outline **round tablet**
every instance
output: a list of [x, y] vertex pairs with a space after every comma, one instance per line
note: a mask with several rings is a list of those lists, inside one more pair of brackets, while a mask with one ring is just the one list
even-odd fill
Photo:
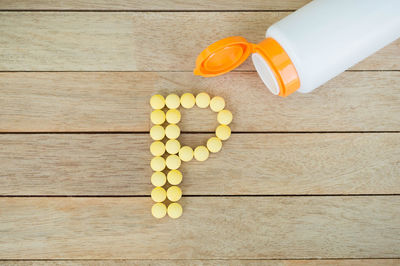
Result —
[[159, 140], [163, 139], [165, 135], [165, 131], [163, 127], [159, 125], [155, 125], [157, 126], [153, 126], [150, 130], [150, 135], [153, 140]]
[[196, 105], [200, 108], [207, 108], [209, 106], [210, 102], [210, 97], [207, 93], [203, 92], [201, 93], [199, 93], [196, 97]]
[[220, 151], [222, 147], [222, 142], [219, 138], [215, 137], [211, 137], [207, 142], [207, 147], [209, 151], [215, 153]]
[[153, 95], [150, 100], [150, 104], [153, 109], [162, 109], [165, 105], [165, 100], [163, 96], [158, 94], [157, 95]]
[[150, 146], [150, 150], [152, 155], [155, 156], [160, 156], [164, 154], [166, 149], [164, 143], [163, 143], [160, 141], [154, 141]]
[[162, 157], [156, 156], [158, 157], [154, 157], [151, 161], [151, 168], [155, 171], [161, 171], [165, 169], [166, 163], [164, 158]]
[[178, 110], [174, 109], [171, 109], [167, 111], [166, 115], [166, 119], [168, 123], [173, 124], [177, 124], [181, 119], [181, 114]]
[[183, 107], [189, 109], [187, 108], [192, 108], [195, 104], [196, 101], [194, 95], [190, 93], [186, 93], [182, 95], [181, 98], [180, 102]]
[[217, 112], [218, 112], [224, 109], [225, 105], [225, 102], [223, 98], [219, 96], [216, 96], [212, 98], [210, 102], [210, 107], [212, 111]]
[[151, 197], [153, 201], [158, 202], [163, 202], [166, 198], [167, 195], [165, 189], [161, 187], [156, 187], [152, 190], [151, 194]]
[[167, 210], [168, 216], [175, 219], [180, 217], [181, 216], [183, 211], [181, 205], [175, 202], [169, 205]]
[[152, 210], [152, 215], [156, 218], [162, 218], [166, 215], [167, 211], [167, 207], [162, 203], [155, 203], [152, 207], [151, 212]]
[[154, 186], [159, 187], [163, 186], [166, 182], [166, 175], [162, 172], [156, 171], [158, 172], [154, 172], [151, 177], [151, 182]]
[[179, 107], [180, 103], [180, 97], [178, 95], [174, 94], [170, 94], [166, 97], [165, 102], [166, 106], [170, 109], [177, 109]]
[[166, 159], [166, 166], [170, 169], [178, 169], [180, 167], [181, 163], [181, 162], [180, 158], [176, 155], [169, 155]]
[[204, 146], [199, 146], [195, 148], [194, 153], [194, 158], [199, 161], [206, 161], [209, 156], [209, 150]]
[[178, 140], [174, 139], [171, 139], [166, 142], [165, 147], [166, 151], [170, 154], [176, 154], [178, 153], [181, 146]]
[[166, 134], [167, 138], [172, 139], [176, 139], [178, 138], [180, 134], [180, 130], [178, 126], [174, 124], [171, 124], [167, 126], [165, 130], [165, 136]]
[[151, 120], [153, 124], [159, 125], [165, 122], [165, 113], [161, 110], [157, 109], [159, 110], [155, 110], [151, 112]]
[[223, 140], [227, 140], [229, 138], [231, 134], [231, 130], [228, 126], [224, 125], [219, 125], [216, 130], [216, 135], [219, 139]]
[[233, 117], [231, 112], [228, 110], [222, 110], [218, 113], [217, 117], [217, 121], [221, 124], [225, 125], [229, 125], [232, 121]]
[[177, 186], [171, 186], [167, 191], [167, 197], [170, 201], [175, 202], [179, 200], [182, 196], [182, 190]]
[[179, 156], [182, 161], [187, 162], [192, 160], [194, 155], [193, 154], [193, 150], [192, 148], [188, 146], [183, 146], [179, 151]]
[[178, 170], [172, 170], [168, 172], [167, 177], [168, 182], [172, 185], [177, 185], [181, 183], [182, 179], [182, 173]]

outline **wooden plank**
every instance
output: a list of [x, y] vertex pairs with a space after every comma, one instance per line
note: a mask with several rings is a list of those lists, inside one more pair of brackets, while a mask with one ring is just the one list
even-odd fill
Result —
[[[82, 131], [148, 131], [150, 127], [149, 115], [150, 111], [149, 100], [152, 95], [158, 93], [163, 94], [206, 91], [212, 95], [220, 95], [226, 99], [227, 107], [234, 113], [234, 120], [231, 127], [235, 131], [400, 131], [400, 72], [346, 72], [310, 94], [297, 93], [286, 98], [274, 97], [263, 84], [256, 73], [238, 72], [215, 78], [201, 78], [185, 72], [171, 73], [121, 72], [103, 73], [53, 73], [0, 73], [0, 86], [2, 94], [0, 98], [0, 132], [59, 132]], [[197, 132], [211, 132], [217, 127], [216, 115], [209, 110], [194, 108], [182, 111], [183, 119], [180, 125], [184, 131]]]
[[[273, 23], [286, 16], [290, 12], [130, 12], [0, 12], [0, 71], [172, 71], [192, 71], [198, 54], [208, 45], [222, 38], [238, 35], [245, 36], [250, 42], [258, 42], [262, 40], [266, 29]], [[352, 68], [360, 70], [400, 70], [399, 40]], [[247, 62], [239, 69], [246, 70], [255, 70], [251, 63]]]
[[400, 205], [400, 197], [396, 196], [379, 197], [253, 197], [183, 198], [181, 202], [184, 208], [184, 215], [177, 220], [167, 219], [157, 220], [151, 216], [150, 210], [152, 203], [150, 198], [0, 198], [0, 229], [2, 233], [0, 240], [0, 257], [6, 259], [47, 259], [51, 258], [66, 259], [72, 258], [81, 259], [238, 259], [257, 258], [261, 259], [296, 258], [396, 258], [400, 252], [400, 216], [398, 212]]
[[[400, 194], [400, 134], [393, 133], [365, 134], [235, 134], [225, 143], [222, 152], [213, 155], [205, 162], [192, 161], [188, 163], [183, 163], [180, 169], [185, 177], [181, 187], [185, 195], [238, 195], [335, 194]], [[75, 134], [71, 135], [33, 134], [8, 134], [0, 136], [0, 194], [5, 195], [149, 195], [152, 188], [150, 182], [151, 170], [149, 166], [151, 156], [148, 150], [150, 139], [146, 134], [131, 135], [127, 134]], [[205, 143], [210, 134], [184, 134], [180, 139], [183, 145], [197, 146]]]
[[327, 259], [305, 260], [262, 260], [258, 259], [234, 260], [229, 259], [227, 260], [181, 260], [177, 259], [173, 260], [157, 260], [151, 259], [153, 260], [55, 260], [19, 261], [12, 261], [0, 262], [0, 265], [20, 266], [58, 265], [62, 266], [67, 265], [102, 266], [111, 265], [122, 266], [135, 265], [139, 266], [144, 265], [162, 266], [197, 265], [201, 266], [205, 265], [212, 266], [232, 265], [267, 266], [296, 266], [300, 265], [305, 266], [318, 266], [322, 264], [329, 266], [380, 266], [384, 265], [389, 266], [396, 266], [400, 264], [400, 259], [343, 259], [331, 260]]
[[112, 2], [105, 0], [72, 0], [66, 1], [44, 0], [26, 1], [28, 0], [2, 0], [0, 3], [0, 10], [131, 10], [206, 10], [210, 11], [215, 10], [292, 10], [297, 9], [311, 1], [309, 0], [286, 0], [282, 1], [268, 0], [248, 0], [245, 4], [239, 0], [221, 0], [217, 1], [209, 0], [203, 0], [199, 1], [191, 0], [180, 1], [176, 0], [150, 1], [142, 0], [127, 1], [129, 0], [113, 0]]

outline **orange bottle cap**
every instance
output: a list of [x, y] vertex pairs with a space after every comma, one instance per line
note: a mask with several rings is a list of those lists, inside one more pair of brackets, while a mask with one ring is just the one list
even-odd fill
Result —
[[[246, 60], [251, 53], [256, 53], [262, 57], [266, 63], [265, 65], [278, 86], [277, 94], [284, 97], [296, 91], [300, 86], [300, 81], [295, 67], [288, 55], [278, 42], [271, 38], [267, 38], [258, 44], [249, 43], [245, 38], [238, 36], [233, 36], [217, 41], [209, 46], [198, 55], [196, 62], [196, 67], [193, 74], [205, 77], [212, 77], [224, 74], [236, 68]], [[257, 69], [265, 84], [265, 73], [260, 73], [261, 69]]]
[[225, 73], [229, 72], [237, 67], [244, 62], [253, 51], [252, 46], [254, 46], [244, 38], [239, 36], [234, 36], [232, 37], [224, 38], [212, 44], [202, 51], [197, 58], [196, 63], [196, 67], [194, 71], [194, 75], [200, 75], [206, 77], [211, 77], [221, 75]]

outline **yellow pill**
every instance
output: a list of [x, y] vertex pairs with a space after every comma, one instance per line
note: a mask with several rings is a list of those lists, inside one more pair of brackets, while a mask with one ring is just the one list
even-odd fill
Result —
[[165, 113], [161, 110], [155, 110], [151, 112], [151, 120], [153, 124], [159, 125], [165, 122]]
[[209, 151], [215, 153], [220, 151], [222, 147], [222, 143], [220, 139], [216, 137], [211, 137], [207, 142], [207, 147]]
[[181, 146], [178, 140], [174, 139], [171, 139], [166, 142], [165, 147], [166, 151], [170, 154], [176, 154], [178, 153]]
[[194, 153], [194, 158], [199, 161], [206, 161], [209, 156], [209, 150], [204, 146], [199, 146], [195, 148]]
[[166, 160], [166, 166], [170, 169], [178, 169], [180, 167], [181, 163], [181, 162], [180, 158], [176, 155], [169, 155]]
[[168, 123], [173, 124], [177, 124], [181, 119], [181, 114], [178, 110], [174, 109], [171, 109], [167, 111], [166, 115], [166, 119]]
[[196, 105], [200, 108], [207, 108], [209, 106], [210, 102], [210, 97], [207, 93], [203, 92], [201, 93], [199, 93], [196, 97]]
[[224, 125], [219, 125], [216, 130], [216, 135], [219, 139], [223, 140], [227, 140], [229, 138], [231, 134], [231, 130], [228, 126]]
[[158, 95], [153, 95], [150, 100], [150, 104], [153, 109], [162, 109], [165, 105], [165, 101], [164, 96], [156, 94]]
[[218, 113], [217, 117], [217, 121], [221, 124], [225, 125], [229, 125], [232, 121], [233, 117], [232, 113], [228, 110], [222, 110]]
[[194, 155], [193, 154], [193, 150], [192, 148], [188, 146], [183, 146], [179, 151], [179, 156], [182, 161], [187, 162], [192, 160]]
[[168, 216], [175, 219], [180, 217], [181, 216], [183, 211], [181, 205], [175, 202], [169, 205], [167, 210]]
[[162, 203], [157, 203], [152, 206], [152, 214], [154, 217], [159, 219], [164, 217], [166, 215], [167, 211], [167, 207]]
[[210, 107], [212, 111], [217, 112], [218, 112], [224, 109], [225, 105], [225, 102], [223, 98], [218, 96], [216, 96], [212, 98], [210, 102]]
[[171, 186], [167, 191], [167, 197], [169, 200], [174, 202], [179, 200], [182, 196], [182, 190], [177, 186]]
[[181, 183], [182, 179], [182, 173], [178, 170], [172, 170], [168, 172], [167, 177], [168, 182], [172, 185], [177, 185]]
[[157, 156], [158, 157], [154, 157], [151, 161], [151, 168], [155, 171], [161, 171], [165, 169], [166, 163], [164, 158]]
[[163, 186], [166, 182], [166, 175], [162, 172], [156, 171], [158, 172], [154, 172], [151, 177], [151, 182], [154, 186], [159, 187]]
[[163, 143], [160, 141], [154, 141], [150, 146], [150, 150], [152, 155], [155, 156], [160, 156], [164, 154], [166, 149], [164, 143]]
[[166, 198], [167, 195], [165, 189], [161, 187], [156, 187], [152, 190], [151, 194], [151, 197], [153, 201], [158, 202], [163, 202]]
[[157, 126], [153, 126], [150, 130], [150, 135], [153, 140], [159, 140], [163, 139], [165, 135], [165, 131], [163, 127], [159, 125], [155, 125]]
[[180, 97], [178, 95], [174, 94], [170, 94], [166, 97], [165, 102], [166, 106], [170, 109], [177, 109], [179, 107], [180, 103]]
[[167, 126], [165, 130], [165, 136], [166, 134], [167, 138], [172, 139], [176, 139], [178, 138], [180, 134], [180, 130], [178, 126], [174, 124], [171, 124]]
[[195, 104], [196, 101], [194, 95], [190, 93], [186, 93], [182, 95], [181, 98], [180, 102], [183, 107], [189, 109], [187, 108], [192, 108]]

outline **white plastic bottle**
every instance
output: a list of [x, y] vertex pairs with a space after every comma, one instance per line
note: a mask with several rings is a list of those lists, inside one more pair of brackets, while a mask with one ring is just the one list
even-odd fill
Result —
[[250, 44], [242, 37], [229, 37], [212, 44], [199, 55], [196, 62], [195, 74], [208, 77], [215, 76], [228, 72], [237, 67], [251, 54], [256, 70], [263, 81], [273, 94], [279, 95], [284, 97], [296, 91], [306, 93], [313, 90], [380, 49], [400, 37], [400, 0], [314, 0], [300, 9], [269, 27], [266, 33], [266, 38], [258, 44]]

